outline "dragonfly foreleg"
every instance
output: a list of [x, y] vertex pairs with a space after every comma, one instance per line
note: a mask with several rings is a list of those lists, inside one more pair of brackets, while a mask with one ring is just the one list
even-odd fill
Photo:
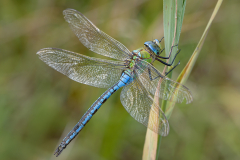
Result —
[[[159, 56], [158, 54], [157, 58], [165, 59], [169, 59], [171, 55], [172, 51], [172, 48], [177, 46], [179, 45], [174, 45], [176, 46], [172, 46], [171, 49], [169, 56], [167, 57]], [[179, 52], [175, 55], [174, 59], [175, 59], [176, 56]], [[163, 53], [161, 52], [165, 49], [161, 50], [160, 54], [161, 53]], [[174, 60], [173, 60], [173, 61], [174, 61]]]
[[169, 59], [170, 58], [170, 54], [169, 57], [159, 57], [161, 56], [156, 57], [156, 61], [157, 60], [162, 63], [168, 66], [172, 66], [173, 62], [174, 62], [176, 57], [180, 52], [182, 50], [179, 50], [176, 54], [174, 58], [171, 63], [167, 63], [163, 61], [160, 59], [158, 58], [161, 58], [165, 59], [163, 58]]
[[161, 42], [164, 38], [163, 36], [159, 42]]

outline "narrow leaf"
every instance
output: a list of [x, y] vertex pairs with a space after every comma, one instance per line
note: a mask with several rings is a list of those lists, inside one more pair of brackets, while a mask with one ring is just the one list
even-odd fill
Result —
[[[167, 57], [170, 54], [171, 46], [176, 44], [175, 43], [175, 42], [179, 43], [178, 42], [180, 35], [183, 18], [183, 17], [185, 10], [186, 1], [184, 0], [164, 0], [163, 3], [164, 29], [164, 30], [165, 52]], [[143, 155], [143, 160], [155, 160], [157, 156], [158, 151], [157, 149], [161, 139], [158, 134], [157, 134], [149, 129], [147, 131], [144, 148]], [[172, 50], [171, 55], [170, 62], [172, 61], [172, 57], [174, 57], [176, 53], [178, 47], [174, 47]], [[157, 95], [155, 95], [155, 104], [159, 104]], [[163, 110], [164, 112], [166, 106], [166, 102], [163, 101]], [[165, 70], [165, 68], [163, 73], [164, 75]], [[178, 10], [177, 6], [179, 6]], [[177, 14], [176, 12], [177, 9]]]

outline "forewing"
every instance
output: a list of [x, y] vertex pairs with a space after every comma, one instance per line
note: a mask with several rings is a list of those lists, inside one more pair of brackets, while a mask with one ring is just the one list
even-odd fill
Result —
[[101, 60], [103, 59], [89, 57], [84, 55], [61, 49], [53, 48], [46, 48], [39, 50], [37, 53], [40, 59], [50, 66], [51, 67], [67, 76], [71, 79], [80, 83], [81, 83], [101, 88], [108, 88], [110, 87], [118, 81], [124, 68], [124, 62], [107, 60]]
[[160, 81], [161, 84], [160, 87], [158, 91], [158, 95], [160, 99], [162, 99], [179, 103], [182, 103], [186, 98], [186, 103], [190, 103], [193, 101], [193, 97], [189, 89], [183, 85], [168, 78], [164, 76], [152, 65], [145, 61], [142, 61], [138, 63], [137, 66], [136, 72], [137, 72], [139, 76], [138, 78], [139, 80], [144, 86], [148, 91], [155, 95], [155, 94]]
[[112, 58], [120, 60], [124, 60], [128, 58], [129, 58], [130, 51], [122, 44], [108, 35], [103, 32], [99, 29], [89, 20], [81, 13], [75, 10], [71, 9], [68, 9], [63, 11], [64, 16], [65, 20], [69, 23], [71, 28], [76, 35], [84, 46], [85, 46], [90, 50], [96, 53]]
[[141, 82], [137, 79], [136, 78], [133, 82], [128, 85], [124, 87], [121, 93], [121, 100], [122, 104], [124, 107], [134, 119], [141, 123], [153, 131], [163, 136], [164, 136], [168, 135], [169, 131], [169, 126], [168, 121], [160, 107], [153, 101], [153, 95], [145, 89]]

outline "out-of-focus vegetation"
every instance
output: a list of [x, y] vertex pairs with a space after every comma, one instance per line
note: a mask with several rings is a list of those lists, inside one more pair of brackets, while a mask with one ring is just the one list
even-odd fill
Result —
[[[162, 1], [131, 0], [127, 1], [94, 0], [82, 1], [72, 0], [66, 1], [40, 0], [36, 1], [26, 0], [10, 0], [8, 1], [0, 1], [0, 160], [55, 159], [53, 152], [62, 139], [72, 128], [91, 105], [105, 90], [84, 85], [73, 81], [54, 70], [41, 61], [35, 53], [41, 48], [50, 47], [61, 48], [81, 53], [89, 56], [102, 57], [88, 50], [79, 41], [63, 18], [62, 11], [67, 8], [73, 8], [83, 13], [97, 26], [102, 30], [125, 45], [131, 50], [141, 47], [145, 41], [163, 37]], [[186, 85], [193, 92], [194, 102], [190, 104], [177, 104], [170, 119], [170, 134], [162, 139], [159, 159], [171, 159], [185, 160], [202, 159], [206, 160], [231, 159], [240, 159], [240, 76], [239, 72], [240, 64], [239, 44], [240, 34], [240, 16], [239, 12], [240, 0], [224, 1], [217, 16], [212, 25], [198, 60]], [[120, 91], [117, 91], [100, 109], [72, 143], [63, 152], [58, 159], [108, 160], [113, 159], [141, 160], [146, 128], [134, 120], [123, 108], [120, 101]], [[181, 60], [181, 64], [174, 70], [173, 79], [178, 75], [185, 65], [196, 46], [215, 6], [217, 0], [188, 0], [179, 45], [182, 50], [176, 60]], [[162, 64], [154, 63], [159, 70], [164, 69]]]

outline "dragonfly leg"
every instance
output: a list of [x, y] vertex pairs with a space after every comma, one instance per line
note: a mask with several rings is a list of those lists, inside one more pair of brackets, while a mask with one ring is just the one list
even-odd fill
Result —
[[[150, 81], [152, 81], [153, 80], [157, 78], [156, 76], [154, 79], [152, 77], [150, 66], [149, 64], [148, 67], [147, 67]], [[138, 68], [140, 67], [136, 66], [137, 69], [140, 69]], [[136, 75], [136, 72], [135, 73]]]
[[[164, 47], [159, 53], [159, 55], [166, 49]], [[162, 57], [163, 56], [158, 56], [158, 57]], [[165, 58], [164, 56], [163, 60]]]
[[172, 65], [175, 60], [176, 56], [180, 53], [181, 49], [179, 49], [179, 50], [176, 54], [171, 64], [171, 67]]
[[[168, 57], [158, 56], [156, 57], [164, 59], [169, 59], [171, 55], [172, 51], [172, 48], [177, 46], [179, 45], [174, 45], [176, 46], [172, 46], [171, 49], [170, 53]], [[162, 53], [162, 52], [164, 49], [159, 52]], [[175, 56], [176, 58], [176, 55]]]
[[148, 72], [150, 80], [151, 82], [153, 80], [152, 77], [150, 68], [148, 66]]
[[159, 42], [161, 42], [164, 38], [163, 36]]
[[[150, 81], [154, 80], [159, 77], [162, 77], [163, 79], [163, 76], [159, 74], [158, 75], [157, 77], [153, 78], [151, 74], [151, 70], [149, 65], [148, 70]], [[157, 73], [159, 72], [154, 68], [151, 69], [155, 70], [156, 74]]]
[[[171, 64], [170, 63], [167, 63], [163, 61], [160, 59], [159, 58], [162, 58], [162, 57], [159, 56], [158, 57], [156, 57], [156, 60], [158, 60], [160, 62], [168, 66], [172, 66], [173, 62], [174, 62], [174, 60], [175, 60], [176, 56], [180, 53], [181, 50], [179, 50], [176, 54]], [[163, 59], [169, 59], [170, 57], [163, 57]], [[159, 57], [159, 58], [158, 57]]]
[[156, 57], [155, 59], [160, 62], [164, 64], [164, 65], [171, 66], [171, 64], [169, 64]]
[[[169, 63], [167, 63], [163, 61], [160, 59], [159, 58], [165, 59], [169, 59], [171, 54], [172, 50], [173, 47], [178, 46], [176, 45], [174, 46], [171, 47], [171, 51], [169, 55], [169, 57], [165, 57], [157, 56], [156, 59], [157, 60], [162, 63], [168, 66], [172, 66], [173, 62], [174, 62], [176, 57], [180, 52], [181, 51], [179, 48], [179, 50], [176, 54], [174, 58], [175, 59], [173, 59], [171, 64]], [[165, 77], [167, 75], [180, 64], [180, 60], [171, 70], [165, 73]]]
[[166, 73], [165, 72], [165, 76], [166, 76], [176, 67], [180, 64], [180, 60], [171, 70]]

